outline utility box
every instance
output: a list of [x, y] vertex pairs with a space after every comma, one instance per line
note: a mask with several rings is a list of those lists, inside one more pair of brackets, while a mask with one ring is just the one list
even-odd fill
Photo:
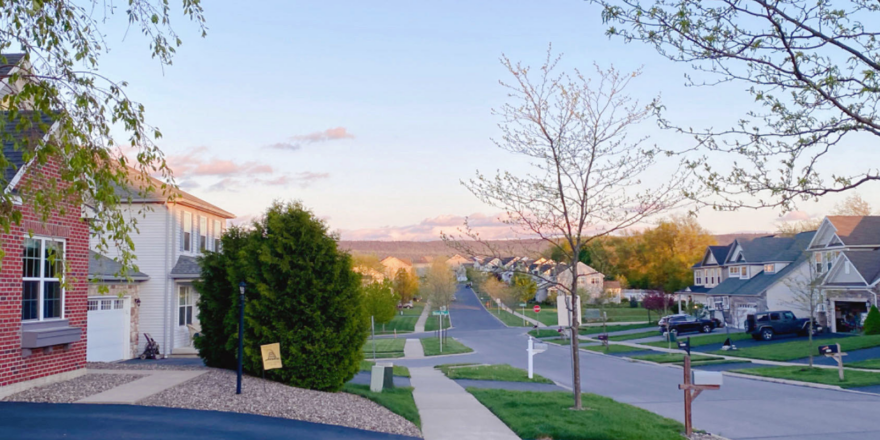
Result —
[[379, 362], [375, 365], [380, 366], [385, 368], [383, 379], [383, 388], [394, 388], [393, 377], [393, 362]]
[[389, 363], [385, 363], [383, 364], [378, 364], [373, 366], [371, 370], [370, 391], [378, 393], [382, 392], [384, 388], [394, 388], [393, 379], [393, 365]]
[[692, 385], [712, 385], [721, 386], [723, 383], [723, 376], [721, 372], [702, 371], [698, 371], [694, 370], [696, 371], [692, 371]]

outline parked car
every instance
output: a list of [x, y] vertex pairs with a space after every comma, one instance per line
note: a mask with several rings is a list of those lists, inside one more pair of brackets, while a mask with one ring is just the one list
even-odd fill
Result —
[[714, 329], [722, 326], [719, 320], [711, 318], [699, 318], [691, 315], [681, 314], [677, 314], [664, 317], [659, 321], [659, 328], [661, 335], [669, 332], [673, 334], [678, 334], [692, 332], [711, 333]]
[[[810, 319], [806, 318], [798, 318], [790, 311], [768, 311], [759, 313], [747, 315], [746, 322], [746, 333], [750, 334], [755, 340], [763, 340], [768, 341], [773, 339], [775, 335], [796, 333], [802, 336], [808, 335], [810, 329], [809, 325]], [[820, 333], [823, 328], [819, 325], [814, 323], [813, 330], [814, 335]]]
[[410, 301], [405, 303], [400, 303], [398, 304], [398, 308], [401, 309], [405, 308], [408, 309], [412, 309], [413, 307], [413, 303], [414, 302]]

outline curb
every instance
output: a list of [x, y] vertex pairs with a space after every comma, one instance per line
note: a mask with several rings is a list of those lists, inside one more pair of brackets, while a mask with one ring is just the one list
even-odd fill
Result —
[[875, 393], [855, 390], [843, 388], [839, 386], [814, 383], [767, 377], [745, 374], [725, 371], [721, 373], [733, 377], [775, 383], [812, 388], [836, 391], [865, 395], [876, 396], [880, 395], [880, 393]]

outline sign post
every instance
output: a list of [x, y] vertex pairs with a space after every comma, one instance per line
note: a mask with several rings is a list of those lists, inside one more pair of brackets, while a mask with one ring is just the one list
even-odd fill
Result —
[[443, 333], [442, 322], [443, 316], [448, 316], [449, 314], [448, 310], [446, 310], [446, 307], [441, 307], [441, 310], [434, 310], [431, 315], [438, 316], [438, 336], [440, 344], [440, 351], [442, 354], [443, 346]]
[[243, 354], [244, 310], [245, 294], [246, 284], [243, 280], [239, 285], [240, 289], [239, 306], [239, 315], [238, 342], [237, 376], [237, 381], [236, 394], [241, 394], [243, 369]]
[[838, 343], [831, 345], [824, 345], [819, 347], [819, 354], [824, 356], [833, 358], [837, 361], [838, 365], [839, 375], [839, 379], [841, 382], [845, 380], [844, 373], [842, 357], [847, 355], [847, 353], [841, 352], [840, 344]]
[[[722, 383], [723, 377], [720, 372], [709, 372], [701, 371], [692, 373], [691, 368], [690, 354], [686, 353], [684, 357], [684, 383], [679, 385], [679, 389], [684, 390], [685, 433], [689, 439], [693, 434], [692, 411], [692, 403], [703, 390], [719, 390]], [[683, 344], [687, 344], [689, 352], [689, 341]]]
[[522, 309], [523, 326], [525, 326], [526, 322], [525, 319], [525, 315], [524, 308], [528, 305], [525, 303], [521, 303], [519, 304]]
[[547, 348], [547, 343], [535, 343], [533, 337], [529, 337], [527, 350], [528, 356], [528, 378], [533, 379], [534, 372], [533, 371], [533, 359], [534, 355], [544, 352]]

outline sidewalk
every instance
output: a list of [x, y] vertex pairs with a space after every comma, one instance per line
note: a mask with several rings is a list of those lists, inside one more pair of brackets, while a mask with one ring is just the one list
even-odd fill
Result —
[[513, 310], [507, 306], [502, 303], [501, 306], [502, 310], [506, 311], [521, 319], [525, 319], [525, 321], [530, 323], [534, 326], [541, 328], [548, 327], [545, 324], [537, 320], [523, 315]]
[[425, 325], [429, 316], [431, 309], [430, 302], [426, 302], [421, 314], [418, 319], [415, 325], [414, 333], [420, 333], [425, 332]]
[[89, 369], [87, 374], [132, 374], [145, 375], [145, 377], [91, 396], [80, 400], [74, 403], [123, 404], [134, 404], [141, 400], [194, 378], [207, 372], [206, 370], [118, 370]]
[[404, 350], [404, 358], [409, 359], [419, 359], [425, 357], [423, 347], [421, 343], [420, 339], [406, 339]]
[[462, 387], [447, 377], [441, 372], [430, 367], [410, 368], [411, 383], [414, 388], [413, 396], [421, 417], [422, 432], [425, 440], [519, 440], [518, 436]]

